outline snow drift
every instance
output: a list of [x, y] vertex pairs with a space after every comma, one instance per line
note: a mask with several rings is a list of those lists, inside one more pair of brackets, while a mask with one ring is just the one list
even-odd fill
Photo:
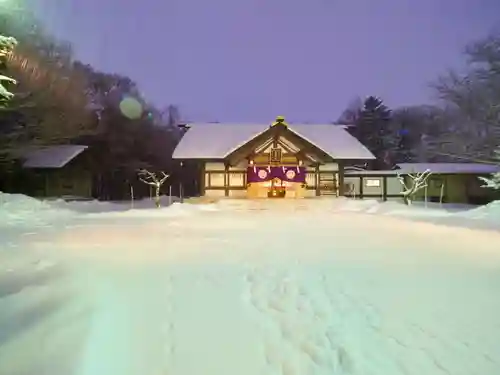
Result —
[[19, 194], [7, 194], [0, 192], [0, 227], [41, 227], [49, 225], [54, 222], [60, 220], [64, 220], [75, 215], [72, 211], [64, 208], [56, 207], [50, 203]]
[[385, 202], [374, 200], [345, 200], [341, 199], [333, 203], [331, 207], [333, 211], [359, 213], [382, 216], [387, 216], [400, 217], [406, 220], [429, 222], [431, 223], [452, 226], [492, 230], [500, 230], [500, 201], [495, 201], [483, 206], [475, 206], [460, 204], [444, 204], [416, 202], [409, 206], [399, 202], [389, 201]]

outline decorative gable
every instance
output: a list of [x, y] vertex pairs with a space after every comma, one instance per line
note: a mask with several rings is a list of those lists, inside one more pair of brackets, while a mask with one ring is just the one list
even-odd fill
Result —
[[273, 139], [270, 139], [265, 142], [254, 150], [255, 154], [262, 153], [270, 153], [272, 149], [276, 148], [280, 149], [282, 153], [296, 153], [300, 151], [300, 148], [285, 138], [281, 136], [277, 141], [277, 146], [273, 148]]

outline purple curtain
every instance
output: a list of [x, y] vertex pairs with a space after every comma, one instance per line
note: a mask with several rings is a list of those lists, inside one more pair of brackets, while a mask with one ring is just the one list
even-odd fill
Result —
[[262, 182], [271, 180], [275, 178], [278, 178], [283, 181], [305, 183], [306, 173], [306, 167], [290, 167], [272, 166], [270, 167], [248, 167], [247, 172], [247, 182], [249, 183]]

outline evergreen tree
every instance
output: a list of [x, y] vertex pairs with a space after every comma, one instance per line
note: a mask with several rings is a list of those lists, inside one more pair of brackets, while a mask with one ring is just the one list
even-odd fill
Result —
[[390, 154], [395, 145], [395, 135], [390, 126], [391, 116], [391, 111], [384, 105], [382, 100], [374, 96], [369, 96], [364, 102], [358, 118], [355, 124], [355, 128], [353, 132], [357, 139], [367, 147], [375, 156], [378, 160], [373, 165], [377, 168], [386, 168], [392, 166]]

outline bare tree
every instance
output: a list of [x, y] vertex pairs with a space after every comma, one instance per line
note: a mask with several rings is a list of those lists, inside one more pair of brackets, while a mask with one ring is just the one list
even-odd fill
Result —
[[397, 177], [404, 189], [402, 193], [405, 204], [411, 205], [415, 197], [417, 192], [427, 187], [427, 180], [431, 173], [429, 169], [428, 169], [421, 173], [408, 173], [407, 175], [409, 178], [408, 184], [405, 180], [404, 176], [398, 173]]
[[342, 125], [355, 125], [358, 120], [360, 116], [363, 106], [363, 102], [361, 98], [357, 97], [357, 98], [351, 100], [348, 104], [346, 109], [342, 112], [340, 116], [335, 123]]
[[169, 176], [163, 172], [161, 172], [161, 177], [156, 174], [145, 169], [138, 170], [139, 180], [144, 183], [154, 187], [155, 189], [155, 201], [156, 207], [161, 208], [160, 199], [160, 190], [163, 183], [167, 180]]
[[396, 160], [399, 162], [416, 161], [420, 162], [439, 161], [449, 161], [449, 158], [437, 157], [436, 151], [444, 151], [443, 135], [450, 133], [447, 129], [448, 125], [448, 118], [445, 110], [439, 107], [430, 105], [417, 105], [415, 106], [400, 107], [394, 110], [391, 123], [391, 127], [394, 133], [398, 135], [398, 146], [395, 151]]
[[450, 70], [446, 75], [441, 76], [433, 85], [436, 92], [447, 108], [451, 117], [449, 122], [450, 126], [449, 131], [441, 136], [441, 142], [447, 146], [449, 153], [474, 158], [491, 159], [493, 151], [500, 143], [500, 33], [491, 35], [483, 39], [470, 44], [466, 47], [465, 52], [468, 61], [468, 69], [464, 75]]

